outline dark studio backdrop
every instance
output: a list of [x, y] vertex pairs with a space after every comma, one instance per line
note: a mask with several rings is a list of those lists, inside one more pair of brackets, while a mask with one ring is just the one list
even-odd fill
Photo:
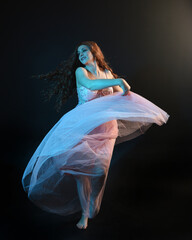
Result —
[[[192, 2], [185, 0], [131, 0], [123, 1], [50, 1], [4, 2], [2, 9], [1, 52], [1, 139], [3, 144], [1, 160], [1, 200], [2, 204], [1, 213], [1, 239], [119, 239], [126, 234], [127, 239], [191, 239], [191, 217], [192, 183], [191, 174], [192, 166], [190, 158], [191, 137], [190, 133], [192, 116], [191, 110], [192, 42]], [[143, 135], [134, 140], [117, 145], [114, 149], [112, 160], [100, 213], [90, 221], [88, 229], [84, 231], [77, 230], [75, 225], [80, 215], [64, 217], [42, 211], [30, 202], [22, 188], [21, 183], [22, 174], [30, 158], [45, 135], [62, 116], [76, 106], [77, 102], [76, 94], [68, 100], [58, 114], [54, 108], [54, 98], [49, 102], [43, 102], [41, 91], [46, 87], [45, 83], [38, 80], [29, 78], [34, 74], [46, 73], [55, 69], [58, 64], [69, 57], [78, 43], [85, 40], [91, 40], [97, 42], [114, 72], [126, 79], [131, 86], [133, 92], [138, 93], [166, 111], [171, 116], [166, 125], [160, 126], [154, 125]]]

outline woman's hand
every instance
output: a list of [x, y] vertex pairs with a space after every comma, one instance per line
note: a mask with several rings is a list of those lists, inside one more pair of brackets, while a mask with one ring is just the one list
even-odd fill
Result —
[[123, 92], [122, 96], [128, 95], [131, 88], [130, 85], [126, 82], [127, 81], [122, 78], [120, 78], [120, 82], [119, 86], [122, 88]]

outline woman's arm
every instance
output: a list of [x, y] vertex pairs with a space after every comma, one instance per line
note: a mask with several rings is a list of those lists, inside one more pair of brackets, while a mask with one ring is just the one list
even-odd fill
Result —
[[113, 86], [113, 92], [123, 92], [122, 88], [118, 86]]
[[85, 87], [93, 91], [94, 90], [98, 90], [113, 86], [122, 86], [122, 79], [119, 78], [115, 79], [114, 78], [110, 79], [91, 79], [88, 77], [86, 69], [85, 69], [82, 67], [78, 67], [75, 72], [76, 78], [79, 83]]

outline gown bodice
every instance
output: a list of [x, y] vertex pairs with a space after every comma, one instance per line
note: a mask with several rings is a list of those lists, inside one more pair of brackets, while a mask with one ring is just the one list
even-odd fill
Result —
[[77, 87], [77, 91], [79, 103], [77, 104], [79, 105], [96, 98], [99, 97], [100, 97], [114, 93], [113, 92], [113, 87], [109, 87], [99, 90], [91, 90], [83, 86], [79, 86], [81, 87]]
[[[80, 87], [77, 87], [78, 103], [78, 105], [82, 104], [93, 99], [107, 95], [112, 94], [113, 92], [113, 87], [109, 87], [99, 90], [91, 90], [81, 85]], [[108, 78], [107, 75], [106, 70], [105, 73], [106, 79]]]

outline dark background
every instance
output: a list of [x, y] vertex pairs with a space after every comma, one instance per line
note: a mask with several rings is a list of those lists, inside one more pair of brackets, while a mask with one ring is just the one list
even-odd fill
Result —
[[[164, 239], [185, 240], [192, 239], [191, 220], [192, 181], [191, 176], [191, 122], [192, 118], [191, 107], [192, 45], [192, 2], [185, 0], [161, 0], [87, 1], [78, 2], [73, 1], [25, 1], [3, 2], [1, 18], [1, 108], [1, 137], [3, 145], [1, 160], [1, 226], [0, 239], [119, 239], [123, 238], [134, 240], [139, 239], [156, 240]], [[102, 204], [100, 212], [95, 218], [90, 220], [88, 229], [84, 231], [77, 230], [75, 224], [79, 221], [80, 214], [64, 217], [45, 212], [31, 203], [22, 188], [21, 181], [23, 172], [34, 151], [45, 135], [60, 118], [77, 105], [77, 96], [72, 96], [58, 114], [54, 108], [54, 98], [49, 102], [43, 102], [41, 92], [45, 88], [45, 83], [35, 79], [30, 79], [30, 75], [45, 73], [55, 69], [58, 64], [69, 57], [78, 43], [85, 40], [91, 40], [98, 43], [114, 72], [124, 77], [131, 86], [133, 91], [145, 97], [167, 112], [171, 116], [166, 125], [160, 126], [154, 125], [143, 135], [131, 141], [120, 144], [115, 147]]]

